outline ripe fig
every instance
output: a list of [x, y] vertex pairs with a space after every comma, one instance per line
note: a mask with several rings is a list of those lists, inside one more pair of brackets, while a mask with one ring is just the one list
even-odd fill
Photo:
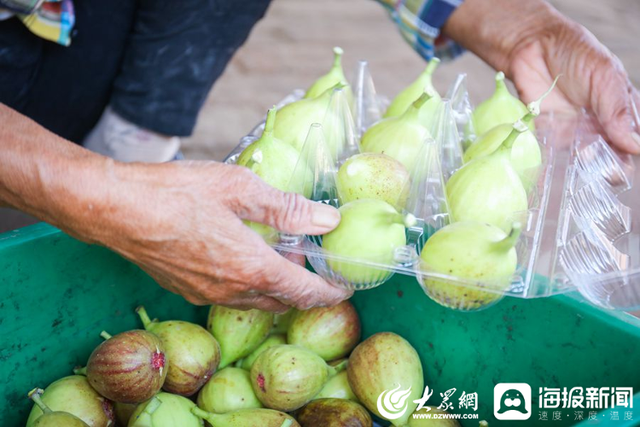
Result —
[[296, 311], [292, 319], [286, 340], [289, 344], [302, 346], [314, 352], [327, 361], [344, 357], [350, 353], [360, 340], [361, 328], [359, 317], [353, 305], [348, 301], [344, 301], [334, 307], [318, 307], [303, 311]]
[[[507, 289], [517, 268], [517, 255], [514, 247], [520, 235], [521, 227], [519, 223], [514, 223], [509, 235], [492, 225], [475, 222], [458, 222], [446, 226], [439, 230], [429, 238], [421, 252], [422, 265], [423, 270], [456, 277], [473, 283], [475, 287], [456, 285], [447, 280], [428, 277], [423, 277], [423, 285], [428, 295], [435, 301], [447, 307], [469, 310], [482, 308], [501, 298], [503, 291]], [[489, 292], [477, 288], [489, 289]]]
[[413, 347], [403, 338], [396, 334], [388, 332], [376, 333], [358, 345], [351, 354], [347, 368], [349, 383], [361, 403], [373, 413], [384, 419], [388, 419], [395, 426], [404, 426], [417, 406], [414, 402], [422, 396], [423, 390], [423, 371], [419, 356]]
[[361, 145], [362, 152], [383, 153], [397, 160], [405, 166], [408, 171], [412, 172], [415, 164], [422, 150], [425, 140], [432, 138], [428, 128], [421, 122], [420, 111], [434, 98], [433, 92], [424, 93], [416, 100], [411, 105], [401, 116], [384, 119], [371, 126], [362, 136]]
[[[333, 88], [337, 84], [346, 84], [347, 82], [342, 66], [341, 59], [344, 52], [342, 48], [338, 47], [333, 47], [334, 61], [332, 67], [328, 73], [317, 79], [307, 91], [304, 98], [314, 98], [322, 94], [329, 89]], [[351, 103], [352, 97], [353, 97], [349, 88], [347, 88], [348, 98]]]
[[393, 264], [396, 248], [406, 245], [405, 226], [405, 218], [400, 214], [389, 204], [380, 200], [364, 199], [348, 203], [340, 207], [341, 221], [337, 228], [323, 236], [322, 247], [332, 257], [327, 258], [327, 263], [334, 272], [338, 273], [347, 281], [354, 284], [369, 284], [386, 280], [391, 275], [391, 271], [385, 268], [369, 266], [361, 263], [371, 263], [385, 265]]
[[234, 367], [227, 367], [215, 373], [200, 391], [197, 401], [198, 407], [206, 411], [218, 414], [221, 414], [242, 409], [262, 408], [262, 404], [257, 398], [252, 388], [249, 372], [243, 369]]
[[395, 207], [398, 211], [402, 211], [407, 202], [411, 182], [409, 173], [402, 163], [387, 155], [378, 153], [361, 153], [351, 157], [339, 168], [337, 176], [336, 183], [339, 199], [342, 204], [361, 199], [375, 199], [384, 201]]
[[[85, 376], [78, 375], [74, 375], [59, 379], [51, 384], [45, 390], [41, 397], [42, 402], [53, 411], [67, 412], [79, 418], [85, 423], [91, 427], [110, 427], [114, 425], [115, 421], [113, 410], [113, 403], [109, 400], [99, 395], [90, 385]], [[37, 404], [33, 406], [25, 427], [34, 427], [36, 422], [44, 413]]]
[[196, 393], [208, 380], [218, 367], [220, 360], [220, 346], [214, 337], [206, 330], [200, 326], [189, 322], [175, 320], [159, 322], [157, 320], [151, 321], [144, 307], [139, 307], [137, 311], [146, 329], [159, 337], [163, 344], [168, 361], [168, 370], [163, 388], [166, 391], [184, 396], [190, 396]]
[[139, 405], [132, 415], [129, 421], [128, 427], [200, 427], [204, 426], [203, 420], [193, 414], [191, 409], [196, 408], [195, 403], [185, 397], [164, 392], [160, 392], [150, 400]]
[[43, 415], [38, 418], [33, 425], [35, 427], [89, 427], [86, 423], [71, 413], [59, 411], [53, 411], [42, 401], [41, 396], [45, 391], [41, 389], [34, 389], [29, 394], [29, 398], [40, 408], [43, 413]]
[[308, 402], [322, 389], [328, 378], [337, 373], [342, 367], [329, 367], [324, 360], [314, 353], [302, 347], [290, 345], [279, 345], [268, 349], [257, 358], [251, 370], [252, 387], [258, 398], [265, 407], [285, 412], [289, 412], [298, 409]]
[[132, 415], [138, 407], [138, 404], [130, 404], [126, 403], [114, 402], [114, 409], [116, 421], [116, 427], [127, 427], [127, 426]]
[[283, 344], [287, 344], [286, 337], [284, 334], [269, 335], [266, 340], [261, 343], [252, 353], [241, 361], [240, 367], [245, 370], [249, 371], [257, 358], [260, 354], [269, 348], [274, 346]]
[[167, 361], [162, 341], [153, 333], [143, 330], [131, 330], [112, 337], [104, 331], [102, 335], [106, 340], [93, 350], [85, 369], [73, 372], [85, 374], [91, 386], [103, 396], [111, 400], [126, 403], [139, 403], [147, 400], [154, 396], [163, 386], [167, 373]]
[[[409, 419], [409, 421], [406, 427], [460, 427], [460, 424], [455, 419], [417, 418], [421, 415], [429, 414], [432, 415], [436, 414], [438, 415], [449, 414], [445, 411], [440, 410], [436, 407], [430, 406], [426, 406], [421, 409], [415, 411]], [[418, 417], [414, 417], [416, 414]]]
[[359, 402], [352, 390], [350, 384], [349, 386], [347, 371], [345, 370], [332, 377], [327, 381], [322, 389], [313, 399], [327, 398], [346, 399], [356, 402]]
[[223, 368], [236, 361], [251, 354], [266, 338], [273, 325], [274, 317], [273, 313], [262, 311], [255, 309], [245, 311], [213, 305], [210, 309], [207, 322], [207, 328], [220, 344], [221, 351], [220, 368]]
[[297, 412], [296, 418], [302, 427], [373, 427], [372, 419], [366, 409], [359, 404], [349, 400], [330, 398], [313, 400]]
[[213, 427], [300, 427], [297, 421], [289, 415], [272, 409], [245, 409], [232, 412], [225, 414], [217, 414], [209, 413], [197, 407], [191, 409], [194, 414], [208, 422]]

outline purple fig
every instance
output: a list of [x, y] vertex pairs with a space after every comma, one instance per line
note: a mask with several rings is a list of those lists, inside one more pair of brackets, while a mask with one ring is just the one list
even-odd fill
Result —
[[67, 412], [57, 411], [53, 411], [42, 401], [41, 396], [44, 392], [44, 390], [36, 388], [29, 393], [29, 398], [43, 411], [43, 415], [38, 418], [33, 425], [35, 427], [89, 427], [86, 423], [79, 418]]
[[114, 402], [114, 410], [116, 421], [116, 427], [127, 427], [129, 421], [139, 404], [132, 404], [126, 403]]
[[298, 412], [296, 418], [302, 427], [372, 427], [373, 423], [370, 415], [366, 409], [358, 403], [343, 399], [327, 398], [314, 400], [309, 403]]
[[304, 311], [296, 311], [291, 320], [287, 337], [287, 343], [304, 347], [314, 352], [324, 359], [328, 361], [344, 357], [350, 353], [359, 342], [361, 334], [361, 327], [358, 315], [352, 304], [348, 301], [344, 301], [333, 307], [322, 307], [314, 308]]
[[331, 367], [320, 357], [306, 348], [292, 345], [278, 345], [268, 349], [258, 356], [252, 367], [250, 375], [254, 392], [265, 407], [285, 412], [289, 412], [298, 409], [310, 401], [322, 389], [328, 378], [336, 374], [342, 367]]
[[439, 410], [438, 408], [431, 406], [426, 406], [421, 409], [414, 412], [405, 427], [460, 427], [460, 424], [454, 419], [426, 418], [420, 418], [420, 415], [424, 415], [429, 414], [433, 416], [435, 414], [439, 415], [448, 414], [446, 411]]
[[[58, 380], [49, 385], [40, 397], [42, 402], [53, 411], [67, 412], [79, 418], [90, 427], [112, 427], [115, 422], [112, 402], [98, 394], [91, 386], [85, 377], [80, 375], [73, 375]], [[35, 427], [37, 420], [43, 416], [43, 410], [36, 404], [33, 408], [26, 423], [26, 427]]]
[[245, 311], [213, 305], [210, 309], [207, 322], [207, 328], [220, 344], [221, 354], [220, 369], [252, 353], [267, 337], [274, 323], [274, 314], [256, 309]]
[[215, 414], [204, 411], [198, 407], [194, 407], [191, 412], [208, 422], [213, 427], [300, 427], [297, 421], [289, 415], [275, 410], [267, 409], [244, 409], [224, 414]]
[[393, 333], [385, 332], [373, 335], [358, 345], [351, 354], [347, 369], [349, 383], [358, 399], [365, 407], [378, 416], [391, 421], [394, 426], [404, 426], [417, 406], [414, 402], [422, 396], [423, 390], [423, 371], [419, 356], [415, 350], [405, 339]]
[[191, 409], [196, 408], [195, 403], [185, 397], [169, 393], [161, 392], [148, 401], [141, 404], [136, 408], [129, 421], [128, 427], [204, 427], [204, 421], [193, 414]]
[[91, 386], [103, 396], [111, 400], [126, 403], [139, 403], [149, 399], [159, 392], [164, 383], [167, 373], [167, 362], [162, 342], [157, 336], [144, 330], [132, 330], [113, 336], [104, 332], [100, 335], [107, 340], [94, 349], [85, 368], [73, 372], [85, 374]]
[[262, 404], [257, 398], [252, 388], [249, 372], [243, 369], [234, 367], [227, 367], [215, 373], [212, 377], [199, 392], [197, 401], [198, 407], [206, 411], [218, 414], [221, 414], [242, 409], [262, 408]]
[[159, 337], [164, 346], [168, 361], [168, 370], [163, 389], [168, 392], [184, 396], [190, 396], [198, 392], [217, 369], [220, 361], [220, 346], [214, 337], [206, 330], [199, 325], [188, 322], [174, 320], [159, 322], [157, 320], [151, 321], [144, 307], [139, 307], [137, 311], [146, 329]]

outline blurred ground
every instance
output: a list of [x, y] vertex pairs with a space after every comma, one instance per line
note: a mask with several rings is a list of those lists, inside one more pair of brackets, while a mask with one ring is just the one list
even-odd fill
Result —
[[[347, 76], [351, 75], [359, 58], [370, 61], [373, 77], [379, 93], [393, 95], [414, 79], [424, 66], [424, 62], [402, 38], [385, 10], [373, 0], [274, 0], [265, 18], [257, 25], [246, 44], [241, 48], [214, 87], [202, 112], [194, 136], [185, 141], [184, 152], [188, 158], [211, 159], [221, 160], [265, 113], [268, 108], [295, 88], [305, 88], [330, 67], [332, 57], [331, 48], [337, 44], [346, 50], [344, 59]], [[640, 86], [640, 50], [637, 45], [640, 34], [640, 0], [611, 0], [604, 2], [577, 0], [551, 0], [557, 8], [588, 28], [623, 61], [636, 86]], [[467, 72], [470, 76], [470, 91], [473, 99], [481, 99], [489, 95], [493, 89], [493, 71], [471, 53], [461, 58], [441, 66], [435, 77], [435, 85], [442, 93], [458, 72]]]

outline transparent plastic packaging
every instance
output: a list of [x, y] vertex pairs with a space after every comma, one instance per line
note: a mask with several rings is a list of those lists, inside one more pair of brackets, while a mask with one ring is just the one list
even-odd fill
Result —
[[[382, 285], [396, 273], [414, 276], [427, 294], [441, 304], [460, 310], [477, 310], [491, 305], [506, 295], [524, 298], [542, 297], [577, 290], [593, 303], [604, 308], [631, 310], [640, 309], [640, 198], [634, 188], [639, 169], [635, 158], [618, 152], [606, 143], [587, 114], [578, 117], [544, 113], [536, 119], [536, 134], [542, 153], [542, 165], [526, 174], [533, 184], [527, 190], [528, 210], [514, 213], [512, 220], [521, 224], [521, 233], [516, 244], [517, 268], [508, 286], [480, 280], [470, 280], [433, 271], [421, 260], [420, 253], [429, 237], [450, 222], [445, 183], [461, 166], [464, 149], [475, 140], [470, 118], [473, 111], [466, 88], [466, 75], [458, 75], [439, 107], [430, 133], [415, 156], [415, 164], [397, 197], [402, 199], [389, 219], [405, 228], [405, 242], [365, 256], [341, 256], [323, 248], [323, 236], [293, 236], [281, 233], [268, 240], [275, 241], [274, 248], [283, 254], [304, 255], [317, 274], [336, 286], [361, 291]], [[351, 106], [340, 88], [334, 91], [323, 122], [311, 126], [288, 190], [299, 193], [310, 189], [311, 200], [339, 207], [343, 205], [337, 184], [337, 174], [344, 162], [360, 152], [359, 139], [366, 130], [381, 118], [388, 101], [377, 94], [367, 62], [361, 61], [353, 84], [354, 102]], [[261, 134], [262, 123], [245, 137], [227, 159], [226, 163], [235, 163], [240, 152]], [[460, 299], [437, 294], [447, 287], [459, 290]], [[298, 100], [305, 94], [296, 90], [278, 106]]]

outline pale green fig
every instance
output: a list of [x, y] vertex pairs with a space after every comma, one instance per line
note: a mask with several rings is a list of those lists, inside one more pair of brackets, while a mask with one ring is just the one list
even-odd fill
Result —
[[[516, 97], [511, 94], [508, 89], [504, 80], [505, 76], [503, 72], [496, 73], [496, 87], [495, 91], [491, 97], [480, 104], [474, 111], [472, 117], [475, 132], [478, 137], [496, 126], [506, 123], [508, 124], [513, 123], [528, 113], [526, 105]], [[532, 131], [535, 131], [535, 127], [532, 121], [529, 126]]]
[[325, 398], [345, 399], [358, 402], [358, 400], [350, 386], [348, 380], [347, 371], [345, 370], [337, 374], [329, 379], [322, 389], [314, 399]]
[[[427, 273], [432, 272], [454, 277], [454, 281], [427, 276], [423, 276], [423, 285], [428, 295], [434, 300], [444, 306], [468, 310], [480, 309], [498, 300], [509, 286], [517, 267], [517, 255], [515, 247], [521, 231], [521, 223], [514, 223], [509, 234], [490, 224], [475, 222], [458, 222], [446, 226], [439, 230], [428, 239], [421, 252], [422, 268]], [[455, 277], [472, 283], [472, 287], [455, 283]]]
[[158, 336], [163, 343], [168, 362], [168, 370], [163, 387], [164, 391], [185, 396], [190, 396], [196, 393], [211, 377], [218, 367], [221, 359], [221, 353], [220, 346], [214, 337], [205, 329], [199, 325], [188, 322], [175, 320], [159, 322], [157, 320], [151, 321], [145, 310], [142, 306], [136, 310], [140, 317], [146, 330]]
[[405, 166], [408, 171], [412, 171], [422, 149], [425, 141], [431, 137], [429, 130], [421, 121], [420, 114], [421, 109], [432, 99], [432, 95], [424, 92], [418, 99], [411, 104], [405, 113], [398, 117], [384, 119], [371, 126], [363, 135], [361, 141], [361, 148], [363, 152], [380, 153], [385, 154], [397, 160]]
[[492, 224], [507, 232], [511, 227], [516, 215], [522, 215], [528, 208], [528, 200], [526, 191], [520, 178], [510, 162], [510, 150], [516, 138], [528, 128], [519, 120], [513, 127], [512, 131], [502, 144], [500, 148], [490, 155], [473, 160], [455, 172], [446, 185], [446, 189], [449, 205], [450, 213], [454, 221], [475, 221]]
[[246, 370], [250, 370], [253, 364], [259, 355], [263, 352], [269, 348], [274, 346], [283, 344], [287, 344], [286, 335], [282, 334], [277, 334], [273, 335], [269, 335], [266, 340], [261, 343], [252, 353], [242, 360], [240, 367]]
[[361, 328], [359, 317], [353, 305], [348, 301], [344, 301], [332, 307], [318, 307], [296, 312], [292, 319], [287, 338], [289, 344], [302, 346], [312, 351], [327, 361], [333, 360], [344, 357], [350, 353], [360, 340]]
[[361, 199], [376, 199], [385, 201], [400, 211], [405, 207], [410, 189], [410, 178], [409, 173], [402, 163], [387, 155], [378, 153], [361, 153], [351, 157], [339, 168], [337, 176], [336, 183], [339, 199], [342, 204]]
[[394, 207], [383, 201], [370, 199], [363, 199], [348, 203], [339, 208], [341, 220], [337, 228], [323, 236], [322, 247], [328, 254], [327, 263], [332, 270], [342, 276], [346, 281], [356, 284], [364, 284], [379, 281], [389, 277], [391, 272], [385, 269], [356, 263], [353, 260], [386, 265], [393, 264], [395, 249], [406, 244], [404, 217], [396, 211]]
[[[421, 409], [414, 412], [406, 427], [461, 427], [457, 420], [453, 419], [427, 418], [419, 418], [420, 415], [444, 415], [449, 413], [432, 406], [426, 406]], [[413, 415], [417, 415], [419, 417], [414, 417]]]
[[408, 108], [411, 104], [421, 96], [425, 92], [433, 94], [433, 99], [421, 110], [420, 115], [423, 123], [428, 126], [432, 124], [438, 108], [441, 102], [441, 98], [434, 86], [433, 87], [432, 78], [433, 74], [441, 61], [437, 58], [432, 58], [427, 65], [425, 69], [415, 81], [396, 96], [387, 109], [384, 115], [385, 118], [401, 116]]
[[347, 368], [349, 383], [361, 403], [373, 413], [382, 418], [390, 421], [395, 426], [404, 426], [417, 406], [414, 400], [420, 399], [423, 394], [423, 370], [419, 356], [414, 348], [403, 338], [396, 334], [388, 332], [381, 332], [373, 335], [358, 345], [351, 355]]
[[271, 333], [274, 334], [286, 334], [290, 323], [291, 318], [294, 313], [294, 309], [290, 309], [286, 312], [281, 314], [274, 314], [274, 324]]
[[244, 409], [224, 414], [215, 414], [204, 411], [196, 406], [191, 411], [199, 417], [207, 421], [207, 423], [213, 427], [300, 427], [299, 423], [291, 416], [282, 412], [270, 409]]
[[43, 413], [33, 424], [34, 427], [89, 427], [86, 423], [71, 413], [60, 411], [53, 411], [42, 401], [41, 397], [44, 392], [42, 389], [34, 389], [29, 393], [29, 397]]
[[[334, 58], [334, 62], [329, 72], [317, 79], [307, 91], [304, 98], [315, 98], [321, 95], [326, 91], [334, 87], [338, 84], [348, 84], [342, 66], [342, 56], [344, 52], [342, 48], [338, 47], [333, 47]], [[351, 103], [352, 97], [351, 90], [347, 87], [347, 98]]]
[[[52, 411], [69, 413], [78, 418], [91, 427], [112, 427], [115, 421], [112, 402], [98, 394], [90, 385], [85, 376], [73, 375], [58, 380], [49, 385], [40, 397], [41, 401]], [[25, 427], [35, 427], [38, 419], [44, 415], [42, 409], [36, 404], [31, 411]]]
[[[343, 86], [338, 85], [328, 89], [320, 95], [314, 98], [302, 99], [286, 105], [278, 111], [278, 119], [275, 124], [274, 129], [274, 137], [292, 146], [298, 151], [302, 151], [303, 147], [312, 124], [317, 123], [323, 123], [334, 89]], [[333, 147], [333, 141], [326, 141], [332, 153], [337, 151]]]
[[136, 408], [129, 421], [128, 427], [200, 427], [204, 426], [203, 420], [192, 413], [192, 409], [196, 407], [195, 403], [185, 397], [169, 393], [161, 392], [148, 401], [141, 404]]
[[372, 418], [365, 408], [358, 403], [348, 400], [331, 398], [315, 399], [309, 403], [297, 412], [296, 418], [302, 427], [372, 427], [373, 423]]
[[198, 407], [208, 412], [219, 414], [230, 412], [242, 409], [262, 408], [262, 405], [255, 395], [251, 383], [249, 372], [243, 369], [234, 367], [226, 367], [216, 373], [200, 391], [197, 401]]
[[[264, 181], [272, 187], [285, 192], [289, 190], [288, 186], [293, 176], [294, 172], [304, 176], [304, 172], [295, 172], [298, 162], [300, 155], [299, 151], [290, 145], [274, 137], [274, 127], [276, 123], [276, 108], [274, 107], [268, 112], [264, 130], [261, 137], [246, 148], [240, 155], [237, 161], [238, 165], [249, 168]], [[269, 241], [275, 240], [274, 231], [271, 227], [262, 224], [245, 221], [247, 225]], [[309, 198], [311, 194], [311, 185], [300, 186], [305, 197]], [[299, 177], [306, 182], [312, 182], [306, 177]]]
[[341, 368], [328, 366], [325, 361], [313, 352], [302, 347], [291, 345], [280, 345], [269, 348], [258, 357], [252, 367], [250, 375], [254, 392], [265, 407], [285, 412], [289, 412], [300, 408], [315, 397], [329, 378], [337, 373]]
[[132, 404], [126, 403], [114, 402], [114, 410], [116, 421], [116, 427], [126, 427], [132, 415], [137, 408], [138, 404]]
[[273, 324], [274, 317], [273, 313], [262, 311], [255, 309], [245, 311], [214, 305], [210, 309], [207, 322], [207, 328], [220, 344], [222, 356], [219, 367], [223, 368], [250, 354], [266, 339]]

